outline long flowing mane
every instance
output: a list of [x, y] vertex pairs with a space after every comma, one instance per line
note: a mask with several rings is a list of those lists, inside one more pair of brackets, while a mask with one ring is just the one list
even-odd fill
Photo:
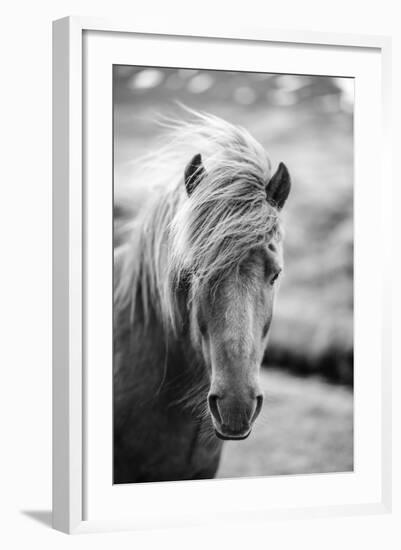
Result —
[[[150, 310], [156, 311], [165, 327], [176, 332], [180, 330], [180, 314], [176, 299], [177, 287], [185, 277], [191, 276], [190, 300], [195, 303], [201, 290], [216, 283], [224, 274], [236, 268], [252, 248], [280, 237], [280, 226], [277, 209], [266, 201], [265, 185], [271, 175], [271, 163], [264, 149], [245, 129], [231, 124], [213, 115], [188, 110], [189, 119], [184, 121], [168, 120], [163, 123], [166, 131], [159, 149], [136, 161], [134, 181], [146, 182], [151, 188], [151, 199], [132, 223], [125, 242], [115, 250], [115, 311], [129, 306], [133, 316], [139, 295], [146, 319]], [[201, 181], [189, 198], [184, 185], [184, 168], [194, 155], [200, 153], [206, 171]]]

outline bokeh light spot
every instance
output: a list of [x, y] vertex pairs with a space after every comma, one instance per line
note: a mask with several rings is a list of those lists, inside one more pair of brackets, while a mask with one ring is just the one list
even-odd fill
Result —
[[133, 89], [146, 89], [153, 88], [159, 85], [162, 81], [164, 77], [164, 73], [160, 70], [151, 68], [149, 69], [145, 69], [139, 72], [130, 80], [129, 87]]

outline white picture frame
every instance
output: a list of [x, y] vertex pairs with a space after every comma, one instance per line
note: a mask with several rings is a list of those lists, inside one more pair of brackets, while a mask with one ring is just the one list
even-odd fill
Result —
[[[215, 47], [229, 49], [248, 47], [298, 48], [302, 51], [316, 51], [316, 68], [322, 65], [322, 54], [317, 50], [323, 47], [329, 70], [330, 62], [340, 55], [348, 76], [360, 75], [361, 90], [375, 74], [373, 90], [363, 106], [363, 94], [356, 106], [355, 152], [360, 157], [377, 150], [375, 166], [366, 171], [356, 162], [356, 180], [366, 180], [366, 190], [360, 186], [355, 208], [357, 216], [363, 221], [364, 213], [362, 202], [373, 179], [381, 194], [391, 195], [388, 135], [391, 43], [389, 38], [305, 32], [285, 32], [261, 29], [205, 29], [181, 27], [179, 22], [169, 26], [149, 28], [137, 23], [105, 21], [91, 18], [69, 17], [54, 22], [53, 31], [53, 527], [68, 533], [178, 525], [201, 524], [214, 521], [265, 520], [276, 517], [308, 517], [314, 515], [337, 515], [387, 512], [391, 506], [390, 430], [391, 420], [391, 381], [389, 287], [387, 279], [390, 254], [385, 248], [383, 262], [373, 289], [375, 306], [380, 310], [380, 321], [371, 337], [373, 351], [360, 349], [359, 361], [371, 362], [363, 391], [356, 381], [357, 422], [362, 426], [368, 401], [372, 403], [372, 439], [377, 452], [368, 464], [361, 461], [353, 474], [355, 483], [348, 478], [324, 479], [317, 476], [287, 476], [285, 480], [269, 479], [269, 493], [283, 496], [266, 506], [258, 502], [245, 510], [234, 501], [238, 492], [245, 499], [253, 496], [262, 479], [170, 483], [168, 490], [160, 484], [124, 487], [117, 497], [99, 489], [106, 483], [102, 464], [97, 471], [86, 455], [90, 446], [99, 450], [104, 443], [95, 433], [92, 413], [86, 402], [88, 395], [105, 395], [107, 383], [99, 381], [99, 387], [88, 374], [88, 344], [91, 340], [90, 328], [91, 308], [86, 296], [97, 291], [88, 282], [85, 272], [90, 262], [100, 262], [106, 259], [91, 254], [91, 233], [86, 216], [89, 210], [93, 221], [95, 209], [110, 209], [111, 189], [106, 189], [110, 165], [99, 176], [99, 197], [95, 198], [85, 185], [86, 178], [92, 178], [90, 165], [93, 110], [107, 103], [89, 107], [84, 88], [90, 78], [105, 78], [102, 63], [125, 63], [133, 53], [122, 40], [142, 40], [141, 51], [146, 59], [159, 59], [158, 65], [167, 64], [168, 48], [157, 48], [158, 40], [162, 40], [174, 50], [176, 40], [187, 45], [196, 42], [198, 51]], [[232, 503], [228, 514], [190, 512], [186, 504], [195, 490], [200, 504], [214, 492]], [[102, 138], [96, 145], [98, 151], [112, 149], [110, 117], [106, 116], [95, 130]], [[359, 113], [366, 113], [370, 107], [375, 133], [370, 144], [358, 140], [366, 123]], [[373, 246], [389, 230], [384, 207], [378, 211], [381, 222], [375, 236], [369, 236]], [[362, 232], [356, 233], [361, 266], [366, 259]], [[111, 229], [108, 218], [96, 227], [105, 235], [106, 249]], [[167, 498], [173, 503], [167, 513], [162, 513], [155, 503]], [[297, 486], [298, 499], [286, 504], [291, 485]], [[98, 502], [97, 513], [88, 515], [88, 501]], [[104, 416], [98, 420], [110, 426], [110, 409], [106, 406]], [[298, 58], [296, 72], [305, 72], [306, 61]], [[315, 477], [322, 488], [309, 491]], [[106, 317], [111, 315], [110, 302], [102, 311]], [[226, 64], [235, 69], [237, 63], [226, 57]], [[370, 338], [366, 326], [360, 340]], [[100, 101], [108, 102], [107, 92], [101, 96]], [[329, 495], [326, 500], [318, 496], [324, 491]], [[305, 495], [309, 492], [316, 495], [308, 501]], [[363, 291], [358, 306], [363, 308]], [[107, 323], [98, 330], [109, 330]], [[361, 439], [360, 450], [363, 455], [364, 444]], [[101, 282], [108, 285], [107, 277]]]

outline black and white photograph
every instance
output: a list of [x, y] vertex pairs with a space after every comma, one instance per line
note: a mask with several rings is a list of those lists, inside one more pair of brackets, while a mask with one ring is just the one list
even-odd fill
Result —
[[399, 550], [401, 546], [401, 398], [401, 347], [396, 328], [401, 325], [401, 227], [398, 158], [394, 147], [401, 123], [401, 44], [396, 1], [366, 3], [338, 0], [331, 10], [319, 0], [236, 3], [228, 0], [124, 2], [25, 0], [7, 3], [3, 10], [2, 155], [2, 357], [1, 549], [85, 549], [93, 542], [97, 550], [124, 549], [165, 550], [304, 550]]
[[353, 471], [353, 155], [354, 79], [324, 76], [256, 73], [113, 65], [114, 251], [113, 286], [113, 480], [115, 484]]

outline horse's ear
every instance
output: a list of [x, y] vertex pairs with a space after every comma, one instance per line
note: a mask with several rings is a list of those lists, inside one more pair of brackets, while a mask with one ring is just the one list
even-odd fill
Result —
[[284, 163], [280, 162], [277, 170], [272, 177], [266, 186], [266, 195], [267, 199], [271, 204], [279, 209], [282, 209], [288, 197], [290, 191], [291, 185], [291, 181], [289, 173], [287, 168]]
[[196, 154], [188, 164], [185, 169], [185, 184], [188, 196], [190, 196], [198, 184], [204, 176], [206, 172], [202, 162], [201, 154]]

